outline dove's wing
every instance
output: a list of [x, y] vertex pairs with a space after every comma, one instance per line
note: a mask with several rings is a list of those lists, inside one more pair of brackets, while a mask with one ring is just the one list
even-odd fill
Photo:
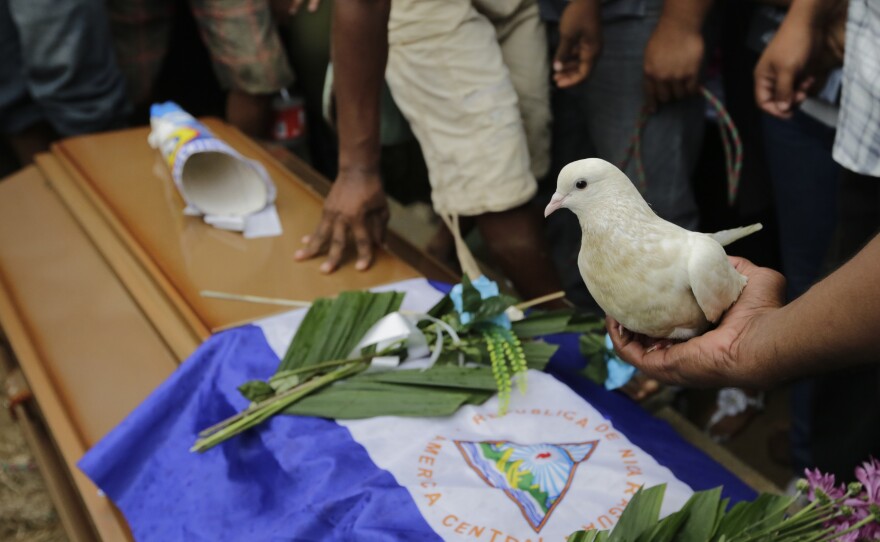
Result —
[[699, 306], [709, 322], [716, 322], [727, 308], [737, 299], [745, 284], [747, 279], [738, 273], [729, 262], [726, 254], [720, 244], [710, 237], [700, 234], [691, 235], [691, 250], [688, 260], [687, 268], [691, 289]]

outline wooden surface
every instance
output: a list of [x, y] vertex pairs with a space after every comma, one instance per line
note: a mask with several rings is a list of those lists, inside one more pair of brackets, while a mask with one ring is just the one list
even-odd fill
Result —
[[777, 494], [782, 494], [781, 489], [755, 470], [747, 465], [728, 450], [714, 441], [704, 432], [699, 429], [671, 407], [667, 406], [658, 410], [654, 415], [670, 424], [684, 439], [697, 448], [703, 451], [714, 460], [726, 468], [750, 487], [756, 491]]
[[149, 258], [136, 256], [144, 253], [137, 246], [131, 247], [129, 241], [119, 235], [85, 193], [71, 175], [54, 155], [44, 154], [38, 156], [36, 161], [41, 173], [93, 244], [98, 248], [110, 268], [135, 301], [178, 360], [186, 359], [211, 333], [187, 307], [175, 289], [161, 280], [162, 276]]
[[35, 167], [30, 167], [0, 183], [0, 324], [38, 402], [43, 419], [51, 433], [54, 444], [99, 536], [105, 540], [125, 540], [128, 535], [125, 524], [120, 522], [113, 506], [75, 465], [84, 452], [114, 427], [177, 367], [177, 359], [109, 267], [99, 251], [65, 208], [58, 196]]
[[127, 243], [142, 249], [139, 256], [158, 269], [169, 296], [180, 300], [182, 311], [192, 313], [207, 330], [216, 330], [284, 310], [284, 308], [204, 298], [198, 292], [206, 290], [310, 301], [318, 297], [332, 296], [343, 290], [360, 289], [420, 276], [411, 266], [381, 250], [374, 265], [368, 272], [357, 272], [350, 263], [332, 275], [323, 275], [318, 269], [321, 259], [297, 263], [292, 255], [301, 245], [301, 237], [313, 231], [321, 216], [322, 200], [266, 152], [235, 130], [220, 122], [207, 120], [211, 130], [247, 157], [259, 159], [266, 167], [278, 190], [277, 206], [284, 231], [283, 236], [248, 240], [239, 233], [219, 230], [204, 224], [201, 219], [182, 215], [184, 204], [173, 185], [167, 167], [157, 152], [146, 144], [148, 129], [144, 128], [67, 139], [53, 147], [53, 153]]

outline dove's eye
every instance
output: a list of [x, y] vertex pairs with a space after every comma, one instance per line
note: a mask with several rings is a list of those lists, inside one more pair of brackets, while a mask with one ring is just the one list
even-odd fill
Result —
[[577, 189], [585, 189], [587, 186], [587, 181], [583, 179], [579, 179], [581, 180], [576, 181], [575, 185]]

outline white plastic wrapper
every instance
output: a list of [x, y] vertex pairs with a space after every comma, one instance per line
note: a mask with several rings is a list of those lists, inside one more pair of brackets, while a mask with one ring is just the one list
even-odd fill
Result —
[[244, 157], [223, 141], [215, 137], [206, 126], [199, 122], [172, 101], [151, 106], [151, 132], [148, 139], [150, 146], [159, 150], [171, 170], [173, 180], [186, 204], [184, 215], [201, 216], [206, 223], [221, 229], [243, 232], [246, 238], [273, 236], [281, 234], [281, 225], [275, 207], [276, 189], [262, 164]]

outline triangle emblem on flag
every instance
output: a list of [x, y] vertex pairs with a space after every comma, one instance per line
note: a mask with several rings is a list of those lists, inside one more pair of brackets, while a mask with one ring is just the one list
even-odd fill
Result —
[[463, 441], [456, 440], [455, 444], [468, 464], [482, 480], [492, 487], [503, 491], [520, 509], [524, 517], [536, 533], [540, 532], [555, 508], [563, 499], [571, 484], [578, 466], [590, 457], [598, 444], [598, 440], [578, 443], [523, 445], [508, 441]]

